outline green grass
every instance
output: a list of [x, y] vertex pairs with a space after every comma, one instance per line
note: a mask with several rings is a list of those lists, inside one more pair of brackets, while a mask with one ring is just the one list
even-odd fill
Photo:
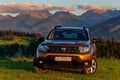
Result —
[[87, 75], [74, 72], [67, 71], [53, 70], [49, 70], [49, 72], [45, 73], [37, 74], [33, 72], [32, 66], [32, 62], [23, 61], [19, 61], [5, 60], [0, 60], [0, 80], [120, 80], [120, 60], [114, 59], [108, 59], [102, 58], [104, 59], [100, 59], [96, 60], [98, 61], [98, 69], [96, 73], [95, 74]]
[[13, 36], [13, 40], [5, 40], [1, 38], [0, 39], [0, 45], [5, 44], [3, 45], [8, 44], [13, 44], [17, 43], [22, 44], [29, 44], [30, 41], [34, 39], [33, 38], [27, 37], [25, 37]]

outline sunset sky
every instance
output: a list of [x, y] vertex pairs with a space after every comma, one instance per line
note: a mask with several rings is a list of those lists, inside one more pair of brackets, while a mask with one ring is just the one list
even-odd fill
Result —
[[58, 11], [61, 10], [69, 11], [75, 14], [79, 15], [86, 10], [90, 9], [103, 10], [118, 9], [120, 9], [120, 5], [119, 0], [0, 0], [0, 13], [24, 13], [36, 11], [45, 10], [49, 10], [51, 12], [55, 12], [57, 9]]

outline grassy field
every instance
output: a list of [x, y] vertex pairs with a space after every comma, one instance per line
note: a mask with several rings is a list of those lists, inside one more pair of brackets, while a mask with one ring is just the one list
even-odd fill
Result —
[[21, 61], [5, 60], [0, 60], [0, 80], [120, 80], [120, 60], [114, 59], [108, 59], [102, 58], [104, 59], [97, 59], [98, 61], [98, 69], [96, 73], [95, 74], [87, 75], [74, 72], [67, 71], [49, 70], [49, 72], [45, 73], [37, 74], [33, 72], [32, 66], [32, 62], [28, 61]]
[[33, 38], [27, 37], [25, 37], [13, 36], [13, 40], [5, 40], [1, 38], [3, 37], [0, 37], [0, 45], [5, 44], [3, 45], [8, 44], [13, 44], [17, 43], [22, 44], [28, 44], [32, 39], [33, 41]]

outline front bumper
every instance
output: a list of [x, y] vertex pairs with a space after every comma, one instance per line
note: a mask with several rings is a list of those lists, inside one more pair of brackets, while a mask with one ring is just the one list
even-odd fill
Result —
[[[84, 67], [90, 67], [91, 65], [91, 61], [93, 58], [92, 54], [87, 53], [85, 54], [65, 54], [61, 53], [63, 54], [51, 53], [43, 53], [42, 55], [37, 58], [39, 63], [39, 64], [43, 65], [44, 64], [48, 66], [46, 67], [52, 67], [53, 69], [53, 67], [57, 68], [55, 67], [60, 68], [71, 68], [74, 69], [72, 68], [76, 69]], [[55, 57], [71, 57], [71, 61], [55, 61]]]

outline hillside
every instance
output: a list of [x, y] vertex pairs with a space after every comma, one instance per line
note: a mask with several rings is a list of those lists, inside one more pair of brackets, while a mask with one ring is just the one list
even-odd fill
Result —
[[91, 31], [93, 36], [97, 37], [99, 35], [103, 37], [112, 38], [116, 38], [114, 39], [120, 40], [120, 15], [119, 17], [113, 18], [109, 20], [107, 20], [98, 24], [95, 25], [90, 28]]
[[80, 24], [81, 22], [83, 26], [84, 25], [86, 27], [90, 27], [96, 24], [104, 21], [112, 18], [120, 16], [120, 10], [113, 10], [101, 11], [97, 11], [97, 12], [93, 10], [89, 10], [80, 16], [79, 17]]

